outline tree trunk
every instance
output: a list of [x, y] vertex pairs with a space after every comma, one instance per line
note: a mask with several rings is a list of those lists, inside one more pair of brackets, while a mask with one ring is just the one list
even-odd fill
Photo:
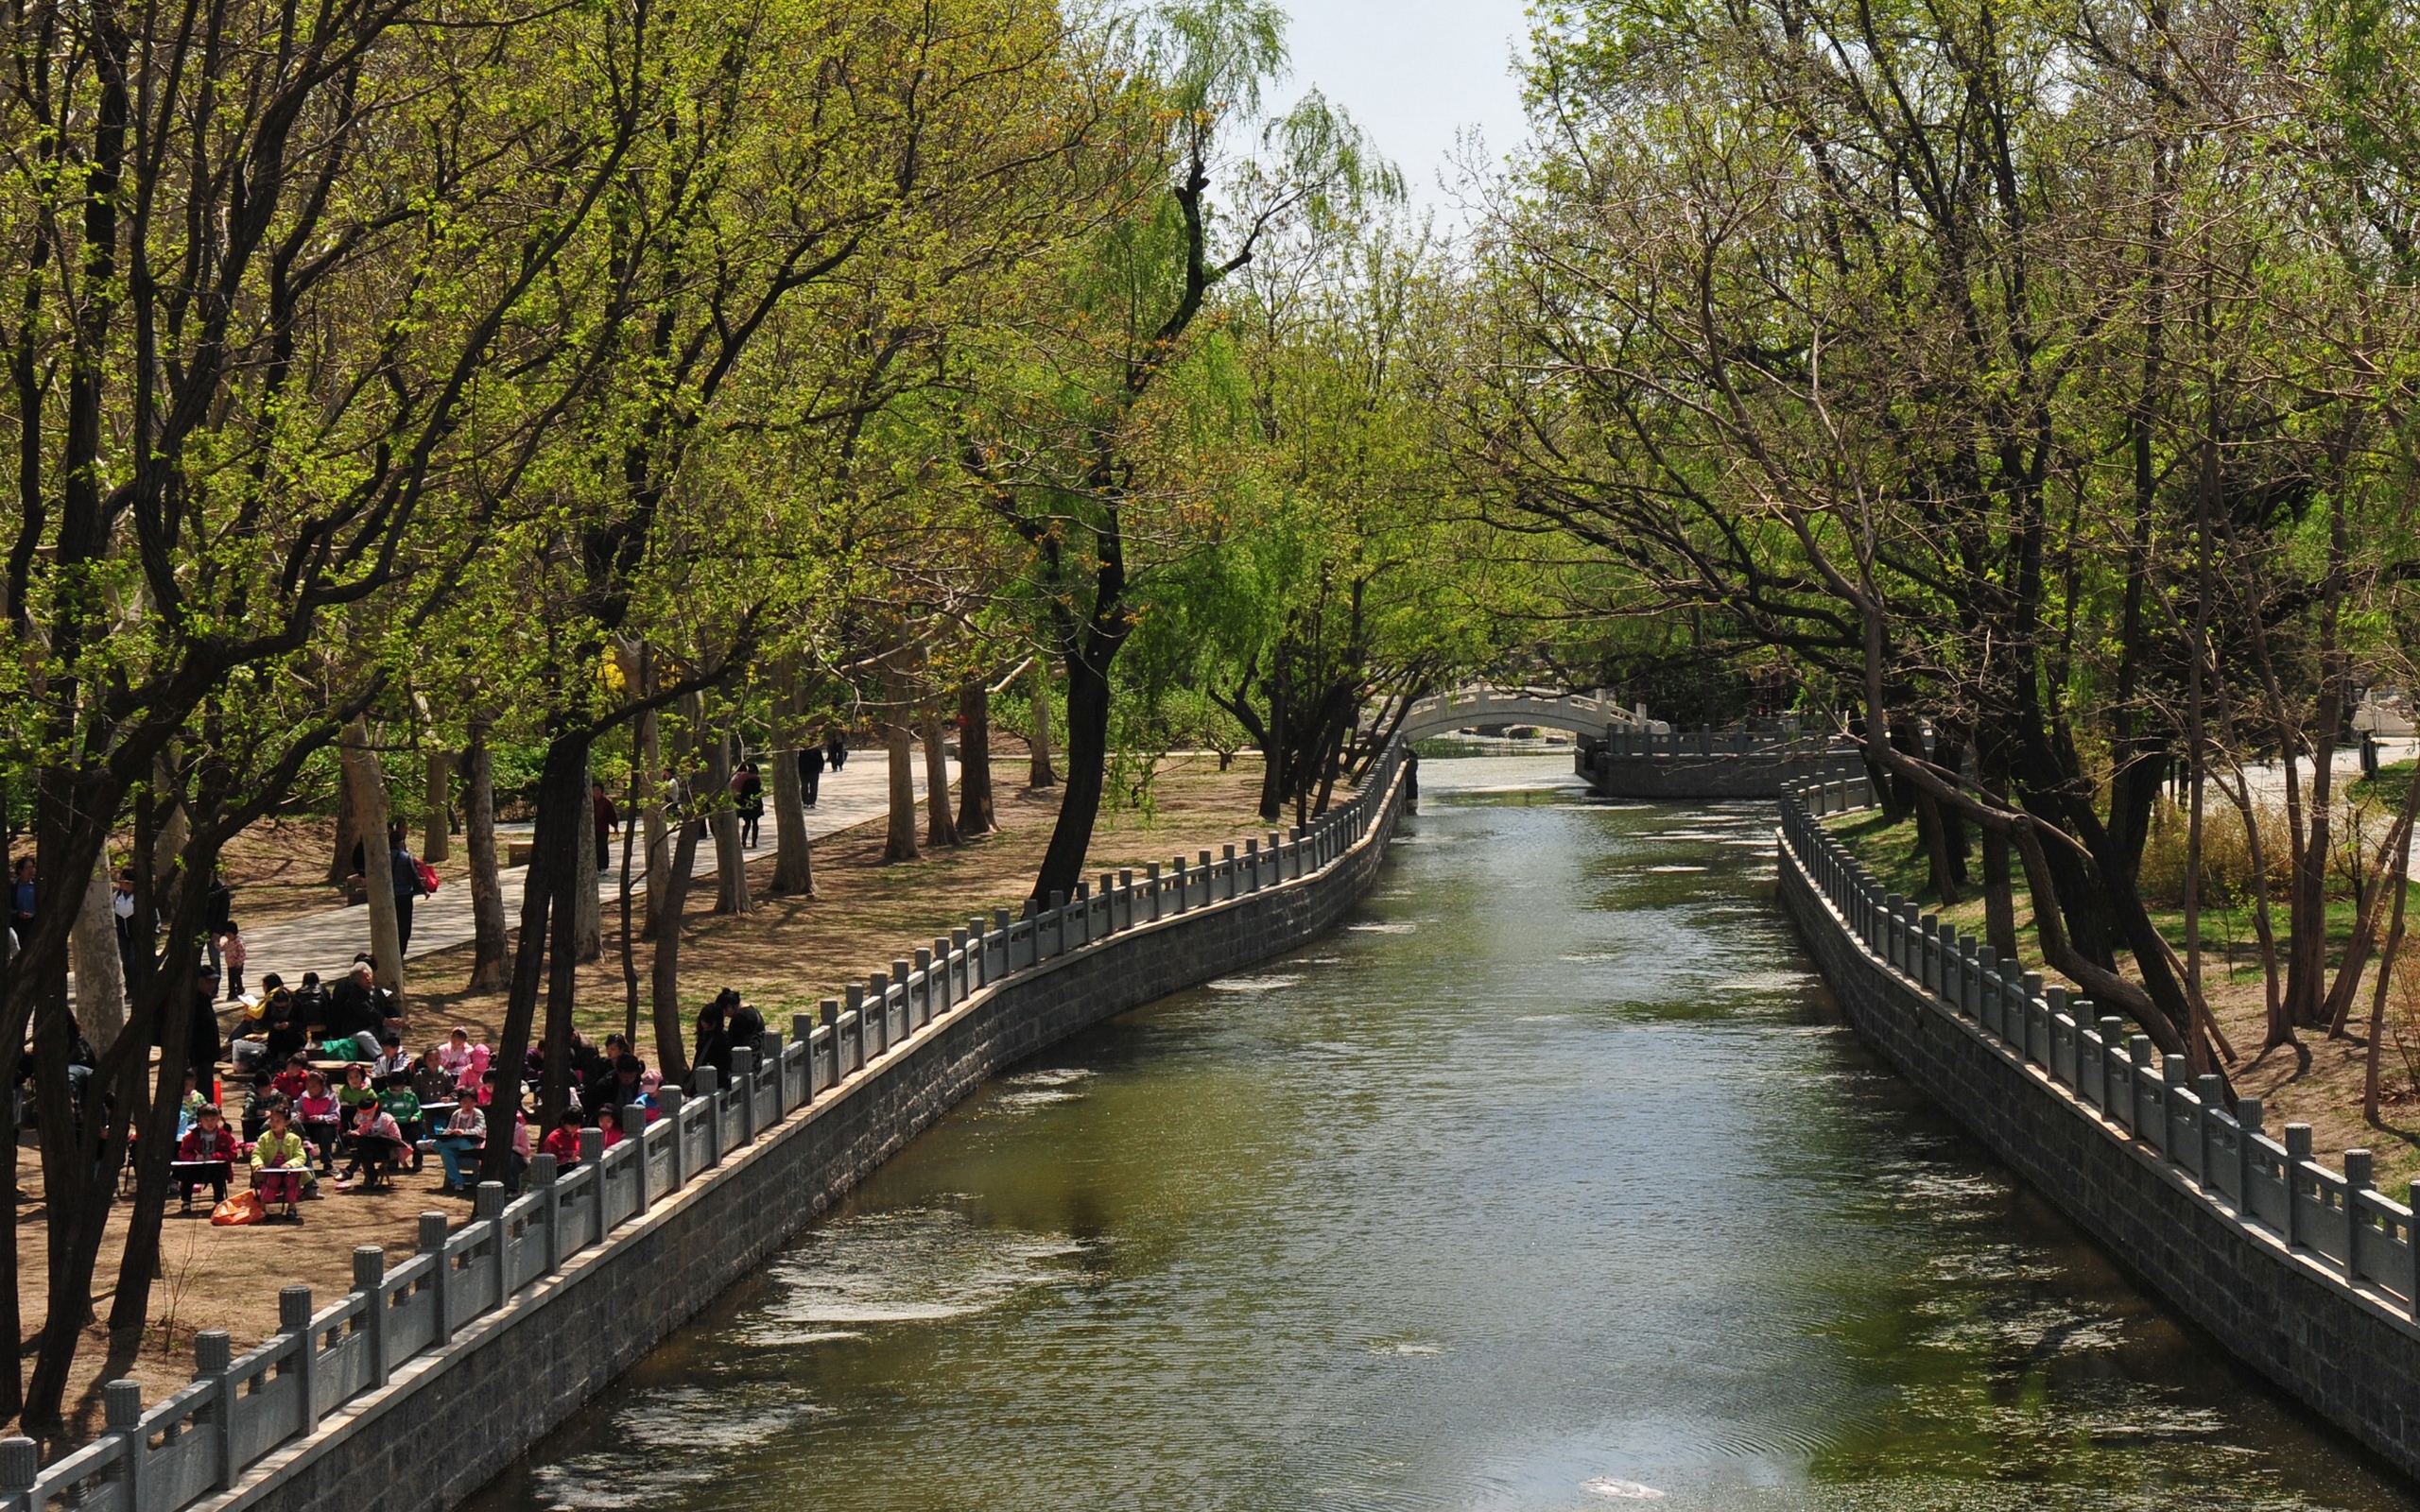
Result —
[[579, 823], [579, 834], [576, 886], [569, 899], [573, 904], [573, 944], [576, 963], [590, 963], [602, 957], [602, 911], [600, 892], [602, 874], [597, 856], [597, 833], [593, 787], [584, 783]]
[[728, 734], [715, 736], [710, 743], [709, 780], [714, 784], [712, 831], [715, 842], [717, 871], [717, 895], [715, 912], [745, 916], [754, 909], [748, 888], [738, 816], [734, 806], [731, 786], [733, 773], [732, 742]]
[[[643, 766], [642, 796], [645, 890], [643, 938], [653, 940], [658, 927], [659, 901], [665, 897], [669, 867], [664, 800], [666, 774], [662, 753], [661, 724], [657, 712], [650, 709], [637, 718], [637, 733]], [[652, 696], [656, 688], [652, 647], [641, 641], [631, 657], [635, 682], [644, 696]]]
[[640, 990], [634, 953], [633, 884], [634, 849], [639, 828], [635, 816], [640, 810], [642, 790], [648, 780], [637, 730], [632, 728], [629, 790], [626, 794], [617, 889], [618, 925], [618, 949], [625, 985], [625, 1040], [634, 1047], [638, 1041]]
[[106, 847], [81, 897], [71, 945], [75, 975], [76, 1012], [79, 1022], [95, 1049], [105, 1052], [115, 1040], [127, 1018], [126, 982], [112, 909], [113, 889]]
[[[690, 816], [693, 806], [683, 804], [670, 816], [677, 828], [665, 867], [666, 874], [650, 971], [650, 1006], [656, 1033], [658, 1070], [666, 1085], [683, 1085], [688, 1077], [683, 1019], [679, 997], [679, 957], [683, 919], [695, 867], [699, 824]], [[694, 698], [683, 700], [690, 730], [701, 733], [701, 701]]]
[[926, 712], [924, 723], [924, 742], [926, 774], [927, 844], [938, 847], [959, 845], [959, 837], [952, 815], [943, 725], [937, 707]]
[[959, 691], [960, 755], [959, 801], [956, 828], [961, 842], [990, 833], [996, 827], [989, 743], [990, 715], [988, 689], [978, 677], [962, 683]]
[[556, 735], [549, 743], [541, 775], [532, 860], [526, 875], [519, 931], [515, 944], [506, 1017], [495, 1045], [498, 1084], [491, 1108], [491, 1124], [480, 1164], [481, 1180], [505, 1180], [509, 1172], [513, 1115], [521, 1107], [523, 1069], [547, 971], [549, 922], [559, 922], [559, 900], [568, 898], [565, 882], [579, 870], [578, 806], [587, 803], [588, 735], [584, 729]]
[[509, 981], [507, 922], [501, 890], [494, 817], [493, 762], [488, 727], [484, 721], [473, 723], [464, 761], [465, 835], [469, 852], [469, 877], [474, 923], [474, 960], [466, 991], [488, 994], [505, 988]]
[[388, 807], [385, 786], [365, 717], [356, 717], [342, 739], [341, 761], [352, 769], [356, 830], [362, 836], [363, 870], [376, 981], [394, 994], [399, 1011], [405, 1005], [405, 975], [389, 848], [387, 841]]
[[2389, 885], [2394, 888], [2391, 922], [2379, 960], [2369, 1022], [2369, 1035], [2365, 1052], [2364, 1115], [2372, 1123], [2379, 1117], [2381, 1042], [2385, 1034], [2384, 1015], [2395, 965], [2404, 939], [2406, 905], [2409, 885], [2411, 828], [2405, 827]]
[[883, 860], [888, 864], [919, 858], [916, 806], [913, 785], [913, 737], [907, 721], [913, 716], [905, 704], [905, 691], [896, 676], [887, 679], [889, 707], [881, 726], [888, 765], [888, 824]]
[[1083, 655], [1069, 657], [1067, 700], [1067, 777], [1058, 816], [1035, 887], [1035, 896], [1046, 902], [1056, 892], [1071, 897], [1081, 881], [1103, 791], [1107, 757], [1110, 701], [1106, 659], [1115, 651], [1113, 644], [1098, 657]]
[[1038, 656], [1033, 660], [1030, 678], [1031, 693], [1028, 787], [1045, 790], [1055, 785], [1058, 780], [1052, 765], [1050, 687], [1046, 657]]
[[449, 793], [452, 761], [446, 752], [431, 747], [425, 755], [425, 808], [422, 858], [433, 866], [449, 859], [451, 820]]
[[[352, 851], [361, 838], [356, 820], [359, 806], [352, 765], [340, 762], [338, 804], [336, 816], [335, 840], [326, 880], [330, 885], [343, 887], [353, 873]], [[165, 875], [165, 868], [155, 863], [155, 873]]]
[[1999, 960], [2017, 958], [2018, 954], [2009, 849], [2006, 836], [1986, 827], [1982, 832], [1981, 844], [1987, 938]]
[[777, 895], [813, 897], [814, 887], [811, 849], [804, 804], [804, 790], [799, 765], [800, 753], [791, 743], [800, 738], [801, 699], [795, 667], [786, 666], [770, 758], [772, 769], [769, 790], [776, 833], [776, 856], [771, 889]]

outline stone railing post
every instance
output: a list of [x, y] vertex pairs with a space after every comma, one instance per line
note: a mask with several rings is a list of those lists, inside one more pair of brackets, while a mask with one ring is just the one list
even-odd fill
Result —
[[666, 1084], [658, 1091], [658, 1101], [664, 1123], [667, 1125], [671, 1155], [668, 1192], [678, 1191], [684, 1185], [689, 1176], [682, 1117], [685, 1099], [681, 1088]]
[[[814, 1039], [819, 1016], [808, 1012], [793, 1013], [791, 1027], [791, 1042], [804, 1047], [804, 1055], [805, 1070], [800, 1107], [810, 1105], [819, 1091], [817, 1084], [819, 1069]], [[639, 1211], [646, 1211], [643, 1195]], [[837, 1010], [830, 1017], [837, 1018]]]
[[298, 1414], [301, 1434], [307, 1435], [316, 1431], [319, 1421], [316, 1388], [318, 1340], [311, 1330], [312, 1292], [308, 1286], [291, 1285], [281, 1288], [279, 1295], [279, 1330], [296, 1339], [295, 1369], [300, 1404]]
[[558, 1173], [555, 1157], [542, 1151], [531, 1158], [530, 1174], [534, 1187], [540, 1195], [541, 1255], [543, 1262], [541, 1276], [552, 1274], [560, 1264], [560, 1224], [561, 1194], [557, 1184]]
[[744, 1047], [732, 1051], [732, 1083], [734, 1097], [740, 1114], [740, 1125], [737, 1145], [752, 1143], [755, 1135], [754, 1092], [755, 1056], [753, 1052]]
[[2308, 1244], [2299, 1211], [2298, 1194], [2301, 1182], [2300, 1166], [2313, 1157], [2313, 1132], [2311, 1126], [2302, 1123], [2289, 1123], [2284, 1129], [2287, 1157], [2286, 1177], [2286, 1230], [2284, 1237], [2290, 1246]]
[[441, 1211], [424, 1211], [417, 1216], [416, 1247], [417, 1253], [431, 1258], [430, 1288], [433, 1347], [441, 1347], [451, 1340], [452, 1331], [450, 1313], [450, 1268], [444, 1253], [448, 1236], [447, 1215]]
[[[211, 1484], [214, 1489], [226, 1489], [236, 1475], [235, 1407], [237, 1383], [232, 1376], [232, 1339], [225, 1330], [207, 1330], [196, 1334], [194, 1379], [214, 1381], [217, 1387], [207, 1429], [216, 1440], [216, 1473]], [[0, 1498], [0, 1506], [5, 1506], [5, 1498]]]
[[594, 1126], [583, 1128], [580, 1137], [580, 1160], [591, 1171], [589, 1192], [595, 1222], [589, 1228], [600, 1246], [608, 1236], [610, 1227], [605, 1175], [602, 1163], [605, 1148], [602, 1130]]
[[[2256, 1163], [2255, 1143], [2263, 1133], [2264, 1107], [2262, 1099], [2256, 1097], [2243, 1097], [2237, 1100], [2235, 1114], [2239, 1130], [2238, 1144], [2238, 1205], [2246, 1220], [2256, 1219], [2252, 1199], [2252, 1186]], [[2420, 1253], [2420, 1246], [2414, 1246], [2415, 1253]]]
[[356, 1246], [352, 1252], [352, 1283], [354, 1292], [363, 1297], [362, 1328], [369, 1358], [369, 1385], [373, 1388], [384, 1384], [388, 1378], [386, 1341], [388, 1317], [383, 1285], [386, 1267], [385, 1250], [380, 1245]]
[[39, 1448], [32, 1438], [22, 1436], [0, 1437], [0, 1512], [23, 1512], [29, 1504], [31, 1492], [39, 1477], [40, 1468]]
[[2344, 1200], [2344, 1274], [2347, 1284], [2358, 1284], [2360, 1278], [2360, 1237], [2364, 1227], [2360, 1205], [2361, 1194], [2373, 1187], [2373, 1160], [2371, 1151], [2363, 1147], [2343, 1151]]
[[104, 1387], [105, 1435], [120, 1440], [119, 1471], [114, 1478], [121, 1490], [120, 1506], [131, 1509], [143, 1509], [150, 1500], [146, 1484], [149, 1446], [142, 1426], [143, 1405], [142, 1387], [137, 1381], [123, 1379], [107, 1383]]

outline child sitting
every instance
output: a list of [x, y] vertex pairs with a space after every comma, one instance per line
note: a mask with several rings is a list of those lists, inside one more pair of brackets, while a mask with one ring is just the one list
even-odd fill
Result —
[[554, 1157], [558, 1171], [566, 1171], [579, 1163], [582, 1122], [578, 1109], [568, 1108], [560, 1115], [558, 1126], [544, 1138], [542, 1151]]
[[336, 1184], [339, 1191], [354, 1186], [355, 1174], [361, 1175], [360, 1186], [370, 1188], [382, 1185], [404, 1141], [395, 1121], [373, 1099], [357, 1105], [350, 1130], [353, 1158], [346, 1170]]
[[307, 1054], [297, 1050], [287, 1057], [285, 1067], [272, 1077], [271, 1086], [279, 1093], [290, 1101], [302, 1095], [308, 1078], [315, 1074], [311, 1070]]
[[411, 1159], [410, 1169], [416, 1173], [422, 1168], [418, 1143], [423, 1134], [422, 1114], [419, 1099], [406, 1081], [391, 1079], [376, 1093], [380, 1109], [392, 1120], [399, 1130], [404, 1148], [409, 1150]]
[[314, 1071], [308, 1074], [304, 1092], [293, 1102], [293, 1116], [306, 1139], [320, 1149], [325, 1170], [333, 1174], [334, 1153], [342, 1132], [342, 1108], [331, 1092], [324, 1074]]
[[177, 1135], [180, 1140], [196, 1126], [199, 1111], [213, 1103], [211, 1097], [199, 1087], [196, 1073], [188, 1069], [184, 1075], [184, 1086], [179, 1108]]
[[195, 1126], [181, 1138], [178, 1150], [176, 1178], [182, 1201], [181, 1211], [191, 1211], [194, 1187], [206, 1181], [212, 1188], [214, 1204], [225, 1200], [231, 1168], [239, 1152], [233, 1132], [223, 1126], [220, 1108], [207, 1104], [198, 1110]]
[[439, 1061], [440, 1051], [433, 1047], [424, 1053], [414, 1064], [410, 1076], [410, 1087], [424, 1109], [431, 1103], [451, 1103], [455, 1101], [458, 1085], [454, 1077], [443, 1069]]
[[367, 1064], [356, 1062], [346, 1067], [344, 1085], [337, 1090], [336, 1097], [349, 1125], [354, 1114], [363, 1103], [375, 1103], [377, 1094], [371, 1085]]
[[620, 1119], [617, 1110], [613, 1106], [599, 1108], [596, 1126], [602, 1135], [604, 1148], [610, 1150], [622, 1142], [624, 1136], [620, 1127]]
[[475, 1101], [466, 1098], [458, 1104], [445, 1128], [435, 1140], [444, 1169], [444, 1191], [457, 1193], [468, 1190], [476, 1157], [484, 1145], [486, 1126], [483, 1111]]
[[488, 1045], [473, 1043], [467, 1028], [457, 1026], [450, 1031], [447, 1043], [436, 1051], [439, 1065], [454, 1077], [457, 1087], [466, 1091], [478, 1087], [489, 1066], [492, 1055]]
[[308, 1148], [301, 1134], [293, 1129], [289, 1109], [283, 1104], [273, 1104], [268, 1110], [268, 1129], [254, 1146], [251, 1160], [256, 1183], [265, 1204], [284, 1204], [285, 1216], [296, 1223], [302, 1221], [297, 1206], [306, 1181], [311, 1178]]

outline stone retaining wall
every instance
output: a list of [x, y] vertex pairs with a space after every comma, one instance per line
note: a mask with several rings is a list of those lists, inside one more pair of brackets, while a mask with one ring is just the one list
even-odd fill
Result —
[[1583, 747], [1576, 768], [1597, 796], [1630, 799], [1668, 801], [1773, 799], [1790, 782], [1847, 776], [1857, 765], [1856, 759], [1820, 753], [1755, 751], [1738, 753], [1619, 754], [1592, 745]]
[[315, 1314], [307, 1289], [286, 1289], [278, 1336], [238, 1360], [205, 1336], [195, 1383], [147, 1411], [132, 1382], [112, 1383], [110, 1434], [37, 1475], [28, 1440], [0, 1440], [0, 1512], [43, 1512], [65, 1505], [112, 1512], [252, 1508], [282, 1512], [441, 1512], [465, 1499], [994, 1072], [1089, 1025], [1315, 939], [1366, 893], [1414, 786], [1400, 745], [1381, 759], [1360, 793], [1307, 830], [1142, 877], [1107, 878], [1086, 898], [960, 932], [794, 1025], [790, 1041], [736, 1056], [731, 1087], [703, 1086], [638, 1139], [558, 1178], [546, 1157], [533, 1162], [533, 1191], [508, 1204], [500, 1188], [483, 1189], [477, 1218], [449, 1235], [440, 1215], [424, 1221], [423, 1252], [389, 1273], [374, 1246], [356, 1255], [356, 1291]]
[[2154, 1057], [2148, 1040], [1980, 947], [1879, 887], [1815, 820], [1815, 813], [1866, 805], [1862, 779], [1798, 788], [1784, 795], [1778, 895], [1858, 1034], [2133, 1272], [2245, 1362], [2409, 1474], [2420, 1474], [2420, 1334], [2411, 1315], [2420, 1288], [2411, 1208], [2370, 1189], [2367, 1153], [2348, 1151], [2342, 1173], [2313, 1160], [2308, 1125], [2287, 1125], [2282, 1144], [2265, 1135], [2257, 1098], [2223, 1108], [2217, 1077], [2190, 1079], [2183, 1057]]

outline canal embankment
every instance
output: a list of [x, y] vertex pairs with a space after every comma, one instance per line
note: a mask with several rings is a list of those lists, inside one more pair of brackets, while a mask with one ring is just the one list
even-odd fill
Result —
[[1723, 1512], [2413, 1512], [2401, 1482], [2182, 1320], [1851, 1032], [1775, 903], [1772, 803], [1664, 805], [1588, 800], [1563, 756], [1423, 762], [1421, 813], [1399, 828], [1376, 885], [1316, 941], [1074, 1035], [986, 1083], [518, 1461], [463, 1512], [1052, 1512], [1064, 1506], [1241, 1507], [1259, 1512], [1572, 1512], [1634, 1497]]
[[2420, 1475], [2420, 1260], [2411, 1208], [2374, 1189], [2366, 1151], [2346, 1152], [2339, 1167], [2317, 1160], [2308, 1125], [2290, 1124], [2272, 1136], [2256, 1097], [2227, 1106], [2217, 1077], [2191, 1078], [2183, 1057], [2156, 1057], [2149, 1040], [2011, 962], [1877, 884], [1819, 822], [1819, 815], [1869, 803], [1864, 782], [1854, 780], [1790, 788], [1783, 797], [1778, 895], [1857, 1032], [2135, 1275], [2238, 1358], [2408, 1474]]
[[740, 1053], [729, 1087], [711, 1078], [638, 1137], [559, 1174], [542, 1155], [523, 1196], [484, 1189], [476, 1220], [450, 1233], [434, 1214], [420, 1253], [393, 1267], [376, 1246], [360, 1252], [352, 1293], [323, 1308], [302, 1287], [281, 1293], [281, 1332], [239, 1357], [204, 1339], [194, 1383], [146, 1411], [133, 1385], [112, 1393], [109, 1433], [35, 1475], [29, 1442], [0, 1445], [0, 1507], [45, 1508], [54, 1504], [168, 1512], [187, 1507], [439, 1512], [461, 1500], [997, 1070], [1103, 1019], [1316, 937], [1368, 889], [1413, 782], [1399, 751], [1381, 758], [1359, 792], [1313, 825], [1178, 863], [1104, 877], [1081, 896], [960, 932], [769, 1038], [757, 1054]]

